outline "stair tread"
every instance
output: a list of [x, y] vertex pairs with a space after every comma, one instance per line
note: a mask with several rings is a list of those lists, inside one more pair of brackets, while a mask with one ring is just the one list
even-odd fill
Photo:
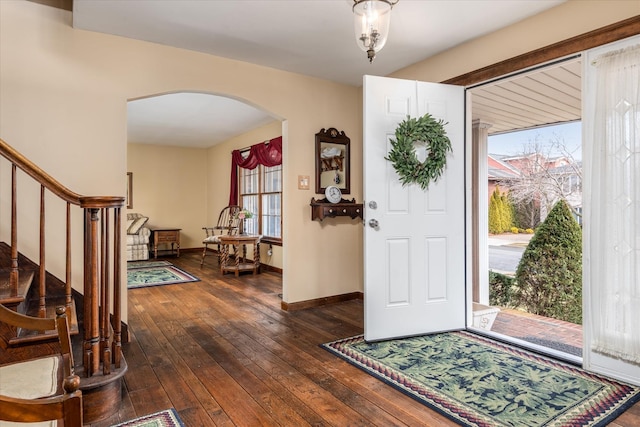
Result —
[[[57, 334], [55, 330], [45, 331], [44, 332], [29, 330], [21, 330], [17, 336], [9, 339], [9, 345], [16, 345], [57, 338]], [[47, 300], [46, 314], [45, 317], [55, 317], [56, 315], [55, 311], [56, 307], [65, 305], [65, 301], [63, 297], [51, 298]], [[69, 329], [70, 335], [76, 335], [79, 331], [75, 301], [72, 300], [69, 321]], [[29, 310], [28, 316], [38, 316], [37, 308], [34, 310]]]
[[17, 292], [11, 289], [10, 280], [10, 273], [9, 269], [2, 268], [4, 269], [0, 269], [0, 304], [7, 305], [15, 305], [24, 301], [31, 285], [35, 272], [31, 270], [20, 270], [18, 276], [18, 285]]

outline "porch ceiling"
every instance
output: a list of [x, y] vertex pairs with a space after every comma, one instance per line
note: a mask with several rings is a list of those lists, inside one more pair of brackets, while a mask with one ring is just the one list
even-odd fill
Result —
[[490, 124], [489, 135], [581, 120], [581, 59], [577, 58], [540, 69], [534, 70], [471, 89], [472, 97], [472, 119]]

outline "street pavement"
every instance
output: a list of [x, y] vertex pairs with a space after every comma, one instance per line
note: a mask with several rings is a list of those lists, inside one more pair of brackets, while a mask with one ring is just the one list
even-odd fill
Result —
[[488, 239], [489, 253], [489, 268], [493, 271], [511, 275], [515, 274], [519, 262], [525, 249], [533, 235], [534, 234], [516, 234], [506, 233], [499, 235], [489, 235]]

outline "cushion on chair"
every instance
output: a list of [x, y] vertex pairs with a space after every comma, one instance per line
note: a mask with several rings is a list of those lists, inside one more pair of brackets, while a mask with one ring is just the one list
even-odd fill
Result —
[[130, 226], [128, 226], [127, 230], [127, 234], [138, 234], [141, 228], [145, 225], [149, 218], [147, 217], [141, 216], [141, 217], [134, 219]]
[[41, 422], [25, 423], [21, 423], [6, 421], [0, 421], [0, 427], [57, 427], [58, 425], [57, 421], [47, 421]]
[[57, 375], [60, 358], [56, 356], [52, 356], [43, 358], [0, 366], [0, 394], [6, 396], [24, 399], [33, 399], [51, 396], [55, 394], [57, 390], [57, 383], [58, 379]]
[[203, 244], [214, 243], [216, 244], [220, 242], [220, 236], [218, 235], [211, 235], [213, 236], [209, 236], [203, 240]]

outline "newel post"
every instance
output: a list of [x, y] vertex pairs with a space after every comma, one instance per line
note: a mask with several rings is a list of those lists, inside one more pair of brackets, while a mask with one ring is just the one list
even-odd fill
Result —
[[122, 307], [121, 300], [121, 252], [122, 248], [121, 239], [121, 208], [118, 207], [114, 209], [114, 268], [113, 305], [113, 327], [114, 335], [112, 343], [112, 349], [113, 361], [117, 369], [121, 367], [122, 351], [121, 342], [122, 338], [121, 311]]
[[99, 353], [100, 347], [99, 322], [99, 273], [98, 234], [99, 208], [85, 208], [84, 241], [84, 345], [83, 363], [85, 371], [85, 375], [89, 377], [98, 372], [100, 361]]

